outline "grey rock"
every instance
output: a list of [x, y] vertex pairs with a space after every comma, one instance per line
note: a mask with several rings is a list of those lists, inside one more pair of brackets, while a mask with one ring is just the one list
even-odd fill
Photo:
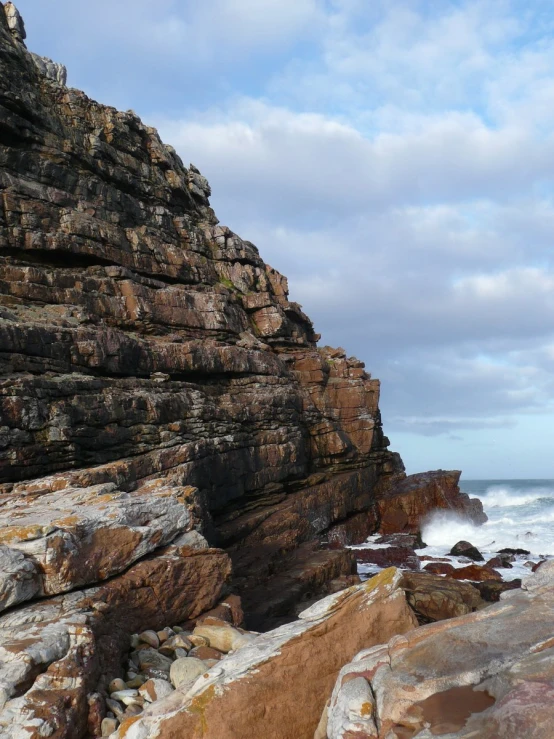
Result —
[[201, 660], [189, 657], [178, 659], [172, 663], [170, 671], [170, 678], [173, 685], [177, 688], [191, 684], [201, 675], [206, 671], [206, 664]]
[[5, 3], [4, 8], [4, 12], [6, 16], [8, 27], [13, 37], [22, 44], [26, 36], [26, 32], [24, 22], [18, 10], [14, 4], [10, 1]]

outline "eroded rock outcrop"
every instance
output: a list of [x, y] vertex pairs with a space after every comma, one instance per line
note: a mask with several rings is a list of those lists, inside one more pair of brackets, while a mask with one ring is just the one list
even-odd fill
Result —
[[551, 625], [554, 614], [554, 562], [548, 562], [524, 582], [522, 589], [504, 593], [499, 603], [474, 613], [422, 627], [381, 646], [363, 651], [340, 672], [325, 721], [327, 739], [410, 739], [418, 737], [445, 736], [462, 739], [473, 737], [528, 737], [532, 739], [548, 739], [552, 736], [554, 668], [554, 644]]
[[[289, 300], [286, 279], [262, 260], [256, 247], [219, 223], [209, 204], [210, 185], [194, 165], [189, 166], [131, 111], [119, 112], [65, 86], [65, 68], [26, 50], [24, 24], [12, 3], [0, 3], [0, 606], [0, 678], [3, 706], [0, 725], [7, 737], [79, 737], [97, 734], [104, 707], [103, 676], [115, 674], [134, 630], [196, 620], [233, 589], [241, 594], [249, 623], [262, 629], [291, 619], [301, 604], [356, 579], [355, 555], [343, 545], [359, 543], [374, 532], [414, 531], [432, 507], [458, 509], [478, 519], [481, 513], [458, 492], [456, 472], [406, 478], [400, 456], [389, 451], [379, 412], [379, 382], [343, 350], [317, 346], [318, 335], [299, 305]], [[381, 640], [393, 632], [380, 620]], [[341, 666], [335, 654], [331, 672]]]
[[190, 739], [232, 739], [239, 737], [262, 736], [268, 739], [312, 739], [325, 703], [346, 654], [356, 653], [358, 645], [376, 643], [386, 634], [402, 634], [412, 629], [416, 622], [399, 585], [402, 573], [390, 568], [366, 583], [327, 597], [302, 613], [297, 621], [257, 637], [248, 645], [222, 660], [198, 679], [193, 685], [146, 709], [140, 717], [124, 722], [115, 736], [119, 739], [186, 737]]

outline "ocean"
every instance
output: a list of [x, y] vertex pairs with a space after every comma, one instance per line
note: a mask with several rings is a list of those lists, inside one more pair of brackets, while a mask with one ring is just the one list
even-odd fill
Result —
[[531, 554], [519, 556], [512, 569], [502, 569], [501, 574], [505, 580], [527, 576], [531, 573], [525, 562], [554, 557], [554, 480], [523, 479], [519, 480], [467, 480], [461, 479], [460, 489], [468, 494], [481, 500], [488, 520], [483, 526], [476, 526], [448, 513], [434, 513], [422, 528], [422, 537], [428, 546], [421, 554], [444, 557], [458, 540], [467, 540], [477, 547], [487, 559], [494, 556], [498, 550], [508, 547], [528, 550]]

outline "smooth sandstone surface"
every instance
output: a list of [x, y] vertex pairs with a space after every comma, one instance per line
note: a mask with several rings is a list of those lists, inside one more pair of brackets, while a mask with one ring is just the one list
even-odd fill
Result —
[[401, 573], [391, 567], [369, 581], [323, 599], [302, 613], [298, 620], [257, 637], [253, 642], [225, 658], [199, 678], [187, 692], [177, 690], [167, 699], [147, 708], [142, 716], [123, 723], [114, 737], [120, 739], [234, 739], [253, 736], [268, 739], [312, 739], [337, 674], [347, 655], [356, 653], [361, 645], [371, 646], [393, 634], [404, 633], [414, 628], [416, 621], [399, 585]]
[[549, 562], [524, 582], [521, 590], [513, 590], [503, 594], [500, 602], [477, 612], [425, 626], [392, 640], [387, 644], [360, 652], [353, 661], [342, 669], [335, 686], [327, 715], [327, 739], [405, 739], [441, 736], [449, 739], [506, 738], [550, 739], [554, 722], [554, 642], [552, 631], [554, 612], [554, 562]]

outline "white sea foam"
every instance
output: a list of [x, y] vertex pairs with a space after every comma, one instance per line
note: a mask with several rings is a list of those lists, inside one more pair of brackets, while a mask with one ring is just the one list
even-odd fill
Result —
[[504, 487], [498, 486], [492, 486], [487, 489], [486, 493], [481, 499], [485, 508], [490, 508], [520, 506], [524, 506], [542, 499], [551, 499], [554, 503], [554, 490], [547, 488], [537, 488], [529, 491], [521, 490], [515, 490], [509, 486]]
[[[444, 556], [458, 540], [468, 540], [479, 549], [487, 559], [503, 548], [526, 549], [531, 552], [528, 559], [536, 561], [539, 556], [554, 556], [554, 487], [539, 485], [532, 485], [519, 487], [507, 485], [490, 485], [482, 488], [478, 495], [490, 520], [481, 526], [476, 526], [454, 514], [446, 512], [436, 512], [430, 516], [422, 529], [423, 540], [429, 545], [429, 554], [433, 556]], [[527, 558], [523, 557], [512, 570], [502, 571], [505, 577], [518, 577], [529, 572], [523, 566]]]

